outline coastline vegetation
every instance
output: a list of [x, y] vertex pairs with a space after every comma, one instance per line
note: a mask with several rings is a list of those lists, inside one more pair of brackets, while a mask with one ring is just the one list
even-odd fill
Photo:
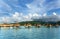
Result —
[[36, 24], [46, 25], [50, 25], [50, 24], [54, 26], [59, 25], [60, 25], [60, 21], [54, 22], [49, 22], [37, 21], [26, 21], [24, 22], [19, 22], [20, 25], [22, 25], [30, 23], [32, 26]]
[[2, 24], [0, 24], [1, 28], [2, 26], [5, 27], [17, 27], [22, 26], [29, 27], [34, 26], [38, 27], [43, 26], [49, 27], [53, 27], [56, 26], [54, 27], [60, 26], [60, 21], [55, 22], [51, 22], [50, 20], [50, 22], [38, 21], [23, 21], [25, 22], [20, 22], [7, 24], [8, 23]]

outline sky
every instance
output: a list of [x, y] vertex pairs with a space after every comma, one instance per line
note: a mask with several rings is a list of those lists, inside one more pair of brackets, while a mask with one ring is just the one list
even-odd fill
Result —
[[[17, 22], [28, 21], [32, 21], [34, 19], [46, 19], [47, 21], [47, 18], [51, 20], [49, 21], [54, 21], [52, 20], [56, 21], [60, 21], [60, 0], [0, 0], [0, 23], [10, 23]], [[51, 18], [53, 19], [50, 19]]]

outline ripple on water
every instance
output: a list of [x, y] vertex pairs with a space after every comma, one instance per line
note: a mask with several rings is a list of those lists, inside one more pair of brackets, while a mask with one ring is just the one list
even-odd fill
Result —
[[60, 39], [60, 27], [58, 28], [53, 27], [55, 28], [50, 28], [42, 27], [38, 28], [32, 27], [34, 28], [30, 27], [32, 28], [24, 28], [23, 25], [21, 29], [21, 27], [19, 28], [15, 28], [17, 27], [13, 28], [13, 26], [11, 29], [10, 27], [6, 28], [7, 27], [3, 28], [4, 27], [0, 28], [0, 39]]

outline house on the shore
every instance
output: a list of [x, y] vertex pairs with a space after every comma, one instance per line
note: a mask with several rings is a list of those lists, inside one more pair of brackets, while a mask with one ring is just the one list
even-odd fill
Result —
[[13, 26], [13, 24], [0, 24], [0, 27], [8, 27]]
[[8, 24], [4, 23], [6, 24], [0, 24], [0, 27], [16, 27], [21, 25], [18, 23], [12, 24]]

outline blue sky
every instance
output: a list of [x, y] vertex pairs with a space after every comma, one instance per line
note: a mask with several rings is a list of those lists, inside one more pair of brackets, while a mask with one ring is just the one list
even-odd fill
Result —
[[[56, 15], [59, 16], [60, 15], [60, 0], [0, 0], [0, 17], [1, 19], [0, 19], [1, 21], [0, 22], [5, 22], [5, 20], [4, 19], [8, 20], [8, 22], [11, 22], [12, 20], [14, 21], [14, 20], [17, 20], [18, 19], [19, 21], [23, 21], [23, 18], [25, 22], [26, 20], [32, 20], [31, 18], [33, 17], [37, 17], [38, 18], [38, 17], [42, 17], [42, 16], [50, 16], [50, 15]], [[15, 19], [16, 16], [16, 19]], [[31, 17], [29, 18], [29, 17]], [[10, 18], [12, 18], [10, 19]], [[19, 19], [18, 19], [19, 18]], [[60, 20], [60, 19], [59, 20]]]

